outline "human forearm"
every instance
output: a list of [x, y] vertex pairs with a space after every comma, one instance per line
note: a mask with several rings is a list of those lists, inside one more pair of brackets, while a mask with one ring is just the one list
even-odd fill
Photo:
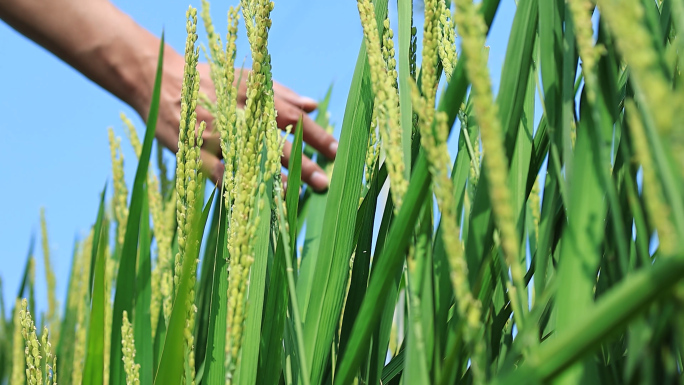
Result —
[[106, 0], [90, 0], [86, 1], [70, 0], [0, 0], [0, 17], [18, 31], [28, 37], [54, 54], [95, 82], [136, 109], [141, 114], [145, 112], [152, 86], [154, 66], [157, 58], [159, 39], [154, 36], [134, 22], [131, 18]]
[[[0, 18], [18, 31], [50, 51], [102, 87], [135, 109], [142, 118], [147, 119], [158, 59], [159, 39], [143, 28], [107, 0], [0, 0]], [[167, 45], [164, 50], [162, 82], [157, 124], [155, 134], [160, 143], [175, 153], [178, 149], [179, 124], [184, 67], [184, 57]], [[314, 122], [307, 114], [316, 108], [316, 103], [274, 82], [274, 105], [277, 111], [277, 127], [295, 126], [301, 118], [304, 140], [330, 159], [335, 158], [337, 143], [334, 138]], [[202, 150], [203, 171], [214, 182], [221, 181], [224, 167], [219, 158], [219, 134], [212, 129], [213, 116], [205, 109], [197, 107], [197, 121], [207, 121]], [[322, 169], [305, 156], [302, 161], [302, 180], [318, 190], [327, 188], [328, 182]], [[215, 97], [215, 89], [211, 81], [209, 65], [202, 63], [198, 67], [200, 90], [211, 98]], [[248, 74], [244, 73], [239, 87], [237, 101], [241, 107], [245, 103]], [[287, 164], [287, 155], [282, 161]], [[290, 151], [288, 143], [286, 154]]]

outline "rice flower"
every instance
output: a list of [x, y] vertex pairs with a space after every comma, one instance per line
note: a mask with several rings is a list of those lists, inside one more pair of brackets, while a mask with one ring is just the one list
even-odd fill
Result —
[[50, 249], [44, 208], [41, 208], [40, 215], [44, 269], [45, 271], [47, 287], [48, 307], [48, 311], [46, 315], [47, 324], [55, 331], [54, 333], [58, 338], [60, 322], [59, 321], [58, 307], [59, 307], [56, 296], [57, 291], [55, 274], [50, 261]]
[[[223, 114], [218, 117], [221, 119], [220, 131], [221, 139], [221, 147], [223, 154], [225, 167], [224, 174], [224, 184], [227, 197], [227, 202], [231, 201], [230, 194], [233, 190], [233, 184], [236, 150], [236, 144], [234, 139], [236, 134], [237, 112], [237, 89], [235, 85], [235, 77], [234, 64], [236, 52], [236, 44], [239, 16], [237, 8], [230, 7], [228, 14], [228, 30], [223, 79], [224, 91], [216, 98], [219, 102], [219, 110]], [[228, 203], [225, 207], [229, 207]]]
[[586, 88], [589, 101], [593, 103], [595, 101], [598, 84], [598, 80], [596, 76], [595, 69], [599, 59], [604, 50], [602, 46], [594, 46], [593, 41], [594, 32], [591, 17], [591, 12], [595, 6], [588, 0], [568, 0], [568, 6], [574, 25], [575, 33], [579, 55], [582, 59], [582, 71], [585, 77]]
[[122, 359], [124, 363], [124, 368], [126, 375], [126, 385], [135, 385], [140, 384], [139, 376], [140, 364], [135, 364], [135, 356], [136, 354], [134, 338], [133, 327], [129, 321], [127, 311], [123, 310], [123, 320], [121, 328], [122, 336], [122, 352], [123, 356]]
[[42, 360], [40, 345], [36, 332], [36, 328], [33, 321], [30, 313], [27, 309], [27, 299], [22, 299], [20, 314], [22, 335], [25, 342], [26, 376], [29, 385], [42, 385], [43, 381], [43, 376], [41, 368], [41, 358]]
[[[152, 337], [155, 334], [162, 300], [161, 290], [160, 289], [162, 276], [169, 267], [169, 263], [171, 251], [171, 229], [165, 220], [164, 214], [163, 199], [161, 193], [159, 180], [152, 170], [151, 165], [147, 174], [147, 188], [149, 208], [156, 241], [157, 263], [151, 275], [151, 315]], [[120, 116], [124, 124], [126, 134], [138, 158], [139, 158], [142, 150], [142, 146], [136, 131], [135, 127], [125, 114], [121, 112]]]
[[677, 244], [677, 238], [674, 226], [670, 219], [670, 210], [663, 198], [660, 181], [657, 175], [657, 169], [653, 163], [646, 135], [636, 106], [632, 100], [626, 100], [625, 105], [626, 113], [628, 120], [629, 129], [632, 136], [631, 142], [633, 146], [636, 157], [642, 168], [643, 174], [643, 178], [642, 187], [647, 216], [651, 226], [657, 230], [659, 242], [659, 248], [662, 252], [664, 256], [672, 256], [676, 250]]
[[52, 385], [57, 383], [57, 367], [56, 362], [57, 358], [52, 354], [48, 328], [44, 327], [42, 335], [42, 342], [43, 352], [45, 356], [45, 363], [46, 385]]
[[[257, 199], [265, 187], [264, 180], [278, 170], [281, 149], [276, 130], [271, 77], [270, 56], [267, 49], [268, 33], [271, 25], [270, 14], [274, 4], [268, 0], [258, 0], [253, 2], [243, 1], [241, 5], [252, 55], [253, 65], [247, 80], [247, 98], [244, 111], [244, 120], [236, 113], [237, 122], [234, 141], [235, 145], [233, 190], [230, 196], [233, 200], [229, 221], [228, 248], [230, 258], [229, 263], [229, 271], [225, 366], [226, 370], [226, 382], [231, 384], [242, 344], [250, 270], [254, 260], [254, 250], [256, 229], [259, 223], [258, 208], [264, 204]], [[265, 171], [261, 174], [262, 154], [265, 149], [267, 157], [264, 164]]]
[[169, 194], [170, 188], [171, 190], [176, 183], [172, 182], [168, 176], [168, 172], [167, 161], [164, 157], [164, 150], [162, 146], [157, 146], [156, 150], [158, 173], [160, 180], [160, 188], [162, 197], [166, 200], [168, 196], [172, 196], [175, 194]]
[[181, 114], [179, 132], [178, 151], [176, 155], [177, 163], [176, 178], [177, 214], [178, 252], [175, 259], [174, 286], [179, 284], [181, 269], [185, 253], [187, 236], [191, 225], [189, 220], [194, 214], [195, 200], [200, 189], [199, 176], [199, 170], [201, 166], [200, 149], [202, 142], [202, 135], [205, 125], [201, 124], [199, 130], [195, 130], [197, 119], [196, 108], [199, 89], [199, 74], [197, 67], [199, 52], [195, 47], [197, 36], [196, 30], [197, 22], [197, 10], [191, 7], [187, 11], [187, 22], [186, 27], [188, 35], [186, 42], [185, 55], [185, 64], [182, 88]]
[[228, 13], [228, 32], [225, 52], [222, 51], [220, 37], [213, 32], [213, 26], [209, 17], [207, 4], [205, 17], [203, 9], [203, 17], [210, 43], [211, 76], [215, 86], [216, 94], [217, 113], [214, 122], [214, 127], [220, 134], [220, 144], [225, 167], [224, 174], [224, 184], [226, 207], [230, 207], [234, 171], [235, 143], [237, 96], [237, 89], [234, 84], [235, 77], [234, 60], [235, 60], [237, 31], [239, 16], [237, 8], [231, 7]]
[[386, 68], [387, 75], [393, 88], [397, 89], [398, 85], [395, 52], [393, 38], [394, 34], [392, 29], [390, 27], [390, 21], [389, 17], [386, 17], [383, 23], [382, 48], [382, 53]]
[[[440, 15], [437, 0], [425, 0], [423, 42], [422, 61], [421, 74], [422, 78], [421, 83], [421, 89], [422, 95], [425, 99], [426, 108], [434, 108], [439, 77], [437, 72], [438, 54], [440, 31]], [[431, 124], [432, 115], [424, 117], [428, 119], [424, 124]]]
[[[384, 38], [386, 45], [384, 49], [384, 56], [380, 37], [376, 22], [374, 7], [370, 0], [359, 0], [357, 3], [363, 29], [370, 71], [371, 87], [375, 96], [375, 103], [378, 109], [377, 114], [379, 130], [382, 141], [382, 147], [385, 152], [395, 213], [399, 213], [408, 185], [405, 175], [405, 163], [402, 145], [398, 96], [394, 54], [393, 46], [391, 42], [392, 32], [388, 31]], [[385, 20], [385, 29], [389, 30], [389, 21]]]
[[641, 2], [634, 0], [617, 1], [613, 0], [598, 0], [602, 18], [611, 32], [618, 50], [630, 68], [630, 80], [635, 89], [637, 101], [645, 107], [643, 109], [658, 131], [662, 134], [670, 133], [676, 122], [680, 122], [684, 101], [681, 93], [672, 92], [671, 87], [664, 75], [658, 55], [653, 46], [653, 37], [647, 26], [645, 11]]
[[540, 180], [538, 175], [533, 185], [528, 201], [533, 222], [533, 228], [536, 242], [538, 240], [539, 233], [540, 211], [541, 210], [540, 203], [541, 203], [540, 194], [541, 190], [540, 185]]
[[[268, 34], [271, 24], [270, 13], [273, 8], [273, 3], [265, 0], [260, 0], [251, 2], [243, 1], [242, 6], [243, 13], [247, 27], [249, 41], [252, 54], [253, 67], [248, 80], [248, 88], [247, 103], [245, 107], [245, 120], [247, 128], [259, 123], [258, 117], [253, 114], [258, 112], [262, 114], [261, 119], [263, 125], [260, 129], [266, 140], [266, 158], [264, 179], [268, 179], [280, 169], [280, 158], [281, 152], [276, 120], [276, 113], [274, 106], [273, 83], [271, 69], [271, 57], [267, 48]], [[253, 85], [253, 98], [249, 97], [249, 84]], [[260, 164], [260, 153], [257, 158]], [[258, 106], [259, 102], [263, 106]]]
[[369, 136], [368, 140], [364, 172], [365, 178], [365, 187], [367, 191], [370, 187], [374, 174], [375, 166], [379, 157], [379, 142], [377, 136], [377, 106], [374, 106], [372, 114]]
[[22, 333], [22, 318], [21, 320], [22, 303], [18, 298], [15, 302], [15, 308], [13, 314], [13, 337], [12, 342], [13, 346], [12, 355], [12, 371], [10, 383], [14, 385], [21, 385], [25, 383], [25, 364], [24, 345]]
[[[173, 286], [173, 280], [175, 273], [172, 265], [173, 261], [171, 257], [171, 251], [170, 249], [166, 256], [160, 253], [160, 257], [157, 262], [157, 266], [164, 265], [164, 267], [160, 267], [160, 291], [162, 299], [162, 310], [165, 320], [168, 322], [172, 310], [174, 293]], [[164, 221], [168, 224], [176, 222], [176, 205], [177, 199], [175, 191], [171, 195], [170, 201], [168, 202], [164, 211]]]
[[108, 134], [112, 167], [114, 191], [114, 195], [112, 202], [114, 217], [117, 223], [116, 239], [118, 244], [123, 245], [128, 215], [128, 209], [127, 200], [128, 192], [124, 177], [123, 163], [124, 161], [120, 143], [120, 138], [116, 138], [112, 128], [108, 128]]
[[602, 47], [595, 47], [593, 43], [594, 35], [593, 26], [591, 18], [591, 13], [594, 7], [590, 0], [568, 0], [568, 5], [574, 24], [575, 34], [578, 46], [578, 50], [583, 63], [583, 72], [594, 70], [603, 51]]
[[217, 75], [220, 75], [221, 69], [223, 66], [223, 53], [220, 35], [216, 34], [210, 13], [210, 3], [206, 0], [202, 0], [201, 10], [200, 15], [204, 24], [209, 46], [209, 55], [210, 75], [214, 84], [217, 84], [219, 79]]
[[519, 242], [515, 224], [510, 191], [508, 187], [508, 162], [506, 158], [501, 126], [498, 116], [498, 107], [493, 101], [491, 85], [487, 63], [487, 58], [483, 51], [487, 28], [481, 15], [471, 0], [456, 0], [456, 13], [454, 19], [461, 35], [463, 53], [467, 56], [466, 71], [471, 82], [473, 106], [480, 128], [483, 150], [486, 158], [483, 164], [488, 183], [489, 191], [495, 222], [501, 234], [501, 245], [506, 262], [511, 271], [511, 276], [515, 291], [508, 287], [512, 304], [518, 327], [522, 327], [521, 312], [526, 301], [524, 278], [519, 259]]
[[[410, 75], [415, 82], [416, 78], [416, 67], [417, 45], [417, 29], [414, 25], [411, 28], [411, 34], [409, 52], [409, 59]], [[413, 20], [410, 21], [413, 23]]]
[[[602, 0], [598, 2], [602, 18], [610, 31], [618, 51], [629, 67], [630, 82], [635, 92], [635, 101], [639, 104], [647, 127], [653, 127], [666, 140], [679, 167], [680, 175], [684, 175], [684, 135], [681, 130], [675, 129], [684, 117], [684, 94], [678, 88], [674, 89], [669, 77], [675, 75], [674, 83], [679, 83], [679, 66], [668, 65], [668, 56], [677, 55], [675, 51], [682, 49], [681, 36], [672, 37], [662, 57], [654, 45], [653, 29], [649, 25], [651, 21], [644, 8], [645, 4], [634, 0], [621, 1], [609, 0]], [[675, 20], [681, 20], [682, 5], [674, 1], [672, 9], [676, 16]]]
[[[84, 280], [80, 280], [74, 295], [76, 304], [76, 318], [74, 348], [72, 363], [71, 384], [80, 384], [82, 380], [83, 368], [85, 357], [85, 350], [87, 334], [86, 323], [86, 315], [88, 303], [88, 285]], [[80, 250], [76, 270], [80, 276], [87, 277], [90, 273], [90, 261], [92, 249], [92, 245], [93, 231], [91, 230], [90, 234], [85, 240]]]
[[[449, 177], [450, 173], [449, 168], [450, 158], [446, 142], [448, 132], [446, 114], [442, 112], [435, 114], [434, 108], [426, 103], [425, 98], [421, 97], [417, 86], [412, 82], [412, 100], [415, 111], [418, 113], [422, 147], [425, 151], [429, 164], [429, 170], [433, 180], [433, 189], [441, 214], [442, 237], [450, 269], [450, 277], [456, 300], [459, 317], [466, 321], [464, 334], [466, 342], [474, 346], [482, 343], [475, 338], [482, 326], [481, 321], [481, 304], [472, 294], [468, 280], [468, 268], [460, 238], [460, 230], [457, 223], [457, 209], [453, 185]], [[476, 370], [474, 376], [481, 376], [478, 359], [473, 360], [473, 365]], [[478, 346], [478, 351], [483, 351], [484, 347]], [[433, 122], [436, 127], [433, 131]]]
[[[195, 213], [196, 200], [201, 198], [203, 179], [200, 172], [201, 166], [200, 149], [203, 143], [202, 135], [207, 125], [203, 120], [196, 131], [197, 115], [196, 110], [200, 81], [197, 66], [199, 50], [194, 47], [197, 39], [197, 12], [195, 8], [190, 7], [186, 13], [187, 19], [186, 29], [188, 34], [185, 49], [185, 64], [182, 91], [181, 112], [177, 158], [176, 185], [176, 197], [178, 245], [179, 250], [175, 258], [174, 281], [174, 291], [178, 290], [182, 267], [185, 258], [187, 237], [191, 230], [192, 218], [199, 213]], [[194, 340], [192, 336], [195, 320], [194, 291], [197, 262], [195, 258], [190, 271], [190, 291], [185, 304], [187, 312], [185, 330], [185, 360], [192, 364], [185, 366], [190, 372], [185, 374], [187, 378], [195, 378], [194, 351]]]
[[470, 169], [468, 182], [469, 186], [468, 192], [470, 201], [474, 201], [474, 196], [479, 182], [481, 166], [481, 155], [479, 138], [475, 135], [472, 136], [475, 136], [465, 143], [471, 147], [472, 147], [472, 156], [470, 164]]
[[[105, 383], [109, 383], [111, 346], [111, 340], [113, 316], [112, 300], [110, 296], [105, 303], [104, 312], [105, 321], [104, 330], [104, 359], [105, 361], [103, 378]], [[114, 259], [114, 256], [111, 252], [109, 245], [106, 245], [105, 249], [106, 267], [105, 293], [112, 293], [116, 277], [118, 273], [118, 261]]]
[[450, 9], [446, 5], [445, 0], [438, 0], [439, 26], [440, 35], [438, 41], [439, 55], [445, 74], [447, 81], [450, 81], [456, 62], [455, 33], [455, 26], [452, 18]]
[[137, 131], [134, 125], [130, 119], [122, 112], [120, 112], [120, 118], [124, 124], [124, 128], [126, 135], [128, 138], [130, 143], [133, 148], [136, 155], [139, 159], [142, 149], [142, 144], [138, 136]]

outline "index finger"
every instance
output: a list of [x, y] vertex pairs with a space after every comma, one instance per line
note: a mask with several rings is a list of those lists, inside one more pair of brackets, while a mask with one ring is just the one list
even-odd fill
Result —
[[338, 145], [337, 141], [332, 134], [329, 133], [321, 127], [307, 114], [302, 114], [302, 119], [303, 139], [305, 142], [313, 147], [330, 160], [334, 160], [336, 156]]
[[318, 103], [314, 100], [308, 97], [301, 96], [292, 90], [275, 81], [274, 80], [273, 85], [274, 94], [278, 97], [300, 108], [306, 112], [310, 112], [314, 111], [317, 107]]

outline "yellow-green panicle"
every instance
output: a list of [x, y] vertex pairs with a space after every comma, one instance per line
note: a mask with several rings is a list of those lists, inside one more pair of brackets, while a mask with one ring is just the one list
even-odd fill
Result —
[[[373, 3], [369, 0], [359, 0], [357, 4], [363, 29], [367, 55], [370, 68], [371, 87], [375, 96], [377, 122], [388, 167], [388, 172], [395, 213], [400, 209], [409, 183], [404, 176], [405, 163], [401, 139], [401, 134], [398, 91], [396, 87], [397, 79], [396, 64], [392, 39], [393, 34], [389, 28], [389, 20], [385, 20], [383, 26], [386, 31], [382, 40], [379, 33]], [[385, 44], [381, 44], [383, 40]]]
[[[149, 207], [152, 220], [152, 224], [156, 241], [157, 262], [151, 276], [151, 307], [150, 305], [152, 334], [153, 338], [156, 331], [160, 308], [162, 303], [161, 282], [161, 278], [170, 267], [169, 265], [171, 257], [171, 227], [165, 219], [164, 213], [163, 200], [160, 189], [160, 182], [150, 166], [147, 173], [147, 188]], [[120, 116], [124, 124], [126, 134], [138, 158], [139, 158], [142, 150], [142, 145], [137, 134], [136, 128], [123, 112]]]
[[[174, 281], [175, 291], [180, 281], [181, 271], [187, 247], [186, 243], [188, 235], [191, 231], [192, 219], [195, 215], [196, 199], [204, 199], [201, 195], [203, 179], [200, 172], [201, 165], [200, 150], [202, 143], [202, 135], [206, 127], [206, 122], [202, 121], [196, 131], [197, 119], [196, 109], [199, 91], [200, 79], [197, 67], [199, 51], [195, 46], [197, 38], [197, 10], [191, 7], [187, 11], [187, 20], [186, 29], [188, 34], [185, 49], [185, 62], [181, 102], [181, 113], [179, 129], [179, 137], [177, 157], [176, 185], [177, 199], [176, 205], [177, 213], [178, 252], [175, 259]], [[193, 260], [190, 272], [190, 292], [185, 306], [187, 312], [185, 330], [185, 359], [190, 372], [186, 374], [186, 378], [194, 378], [194, 340], [193, 336], [195, 315], [196, 309], [194, 303], [194, 290], [196, 275], [197, 260]]]
[[[508, 178], [508, 161], [506, 157], [501, 126], [498, 116], [498, 109], [493, 100], [491, 84], [484, 47], [487, 28], [481, 15], [472, 0], [455, 0], [456, 10], [454, 19], [461, 35], [462, 49], [467, 58], [466, 63], [466, 71], [472, 85], [473, 108], [480, 127], [483, 150], [485, 157], [483, 165], [488, 184], [493, 213], [497, 227], [501, 234], [503, 254], [510, 269], [514, 288], [509, 284], [509, 291], [514, 313], [521, 315], [521, 310], [526, 303], [522, 269], [519, 260], [519, 243], [515, 225], [510, 192], [507, 182]], [[522, 317], [516, 317], [517, 327], [522, 327]]]
[[12, 358], [12, 365], [11, 384], [21, 385], [25, 383], [25, 364], [24, 343], [22, 333], [22, 318], [21, 320], [22, 303], [18, 298], [15, 303], [15, 308], [13, 314], [13, 337], [12, 341], [13, 345]]
[[41, 208], [40, 215], [42, 242], [44, 268], [46, 277], [48, 304], [48, 311], [46, 315], [47, 324], [56, 331], [54, 333], [58, 338], [60, 322], [58, 311], [56, 280], [50, 257], [50, 248], [47, 229], [47, 225], [44, 208]]
[[120, 143], [120, 138], [115, 137], [113, 129], [109, 127], [108, 135], [112, 165], [113, 182], [114, 190], [114, 196], [112, 200], [113, 212], [117, 224], [116, 239], [117, 244], [122, 245], [124, 241], [128, 214], [127, 196], [128, 192], [124, 177], [123, 163], [124, 161]]
[[20, 315], [22, 335], [25, 343], [26, 374], [26, 378], [29, 385], [42, 385], [43, 381], [43, 376], [41, 368], [41, 361], [42, 359], [40, 345], [36, 332], [36, 328], [30, 313], [27, 309], [27, 303], [26, 299], [22, 299]]
[[127, 311], [123, 310], [123, 320], [121, 328], [122, 336], [122, 352], [123, 356], [122, 359], [124, 363], [124, 368], [126, 375], [126, 381], [127, 385], [136, 385], [140, 384], [139, 376], [140, 364], [136, 364], [135, 359], [136, 352], [134, 339], [133, 328], [129, 321]]
[[439, 55], [447, 81], [450, 81], [456, 62], [455, 33], [455, 26], [452, 18], [450, 9], [447, 6], [445, 0], [438, 0], [440, 35], [438, 44], [439, 50]]
[[52, 352], [52, 346], [49, 337], [49, 332], [47, 327], [44, 327], [42, 335], [42, 342], [43, 352], [45, 359], [45, 373], [46, 385], [52, 385], [57, 383], [57, 367], [56, 362], [57, 358]]
[[[267, 0], [243, 1], [241, 5], [252, 55], [253, 65], [247, 80], [247, 97], [244, 113], [244, 120], [238, 116], [235, 136], [234, 179], [231, 187], [232, 211], [230, 212], [228, 241], [229, 249], [229, 273], [226, 342], [226, 382], [231, 383], [234, 370], [237, 366], [242, 342], [250, 271], [254, 260], [255, 235], [258, 224], [258, 209], [262, 203], [258, 199], [259, 194], [265, 187], [264, 181], [278, 171], [281, 145], [276, 128], [271, 76], [270, 57], [267, 48], [268, 33], [271, 25], [270, 14], [274, 4]], [[262, 155], [266, 146], [265, 172], [261, 173]], [[231, 143], [223, 143], [224, 147]]]

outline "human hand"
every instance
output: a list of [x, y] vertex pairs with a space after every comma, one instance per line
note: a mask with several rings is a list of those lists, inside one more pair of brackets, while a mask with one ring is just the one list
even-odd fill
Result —
[[[283, 129], [288, 125], [296, 127], [298, 120], [302, 118], [303, 140], [329, 159], [334, 159], [337, 151], [337, 142], [332, 135], [316, 124], [308, 114], [316, 109], [317, 105], [314, 100], [299, 95], [281, 84], [274, 82], [274, 104], [277, 114], [278, 127]], [[156, 136], [160, 143], [174, 152], [178, 150], [178, 138], [183, 70], [183, 59], [175, 52], [170, 55], [165, 55], [164, 72], [162, 78], [162, 90]], [[201, 150], [202, 172], [216, 184], [223, 178], [224, 166], [220, 159], [221, 155], [219, 133], [212, 128], [213, 116], [205, 109], [198, 105], [197, 110], [197, 122], [205, 121], [208, 125], [203, 135], [203, 145]], [[330, 184], [325, 172], [314, 162], [303, 154], [302, 159], [302, 181], [318, 191], [325, 190]], [[208, 64], [202, 63], [197, 66], [200, 77], [200, 90], [215, 101], [215, 90], [210, 78]], [[246, 81], [249, 70], [243, 70], [242, 80], [238, 89], [238, 107], [244, 107], [246, 96]], [[284, 167], [288, 167], [293, 144], [286, 141], [281, 162]], [[238, 72], [236, 79], [240, 77]]]
[[[66, 0], [46, 2], [37, 0], [0, 1], [0, 17], [16, 29], [49, 50], [99, 85], [134, 108], [145, 121], [148, 117], [159, 52], [159, 40], [108, 1], [89, 3], [87, 7], [77, 0]], [[178, 147], [181, 95], [184, 61], [183, 57], [167, 45], [165, 49], [161, 94], [156, 136], [160, 143], [175, 153]], [[301, 116], [303, 123], [303, 140], [331, 160], [336, 156], [337, 143], [333, 137], [315, 123], [307, 114], [317, 107], [313, 100], [303, 97], [274, 81], [274, 106], [278, 113], [277, 120], [278, 126], [282, 129], [291, 124], [295, 127]], [[219, 135], [212, 128], [213, 117], [205, 109], [197, 107], [197, 121], [207, 123], [202, 151], [203, 171], [214, 183], [221, 181], [224, 167], [220, 159]], [[302, 157], [302, 180], [316, 190], [326, 189], [329, 182], [323, 170], [308, 158]], [[215, 95], [208, 64], [199, 64], [200, 90], [211, 97]], [[243, 75], [238, 94], [238, 104], [243, 107], [245, 102], [247, 71]], [[287, 167], [291, 150], [291, 143], [286, 143], [281, 163]]]

